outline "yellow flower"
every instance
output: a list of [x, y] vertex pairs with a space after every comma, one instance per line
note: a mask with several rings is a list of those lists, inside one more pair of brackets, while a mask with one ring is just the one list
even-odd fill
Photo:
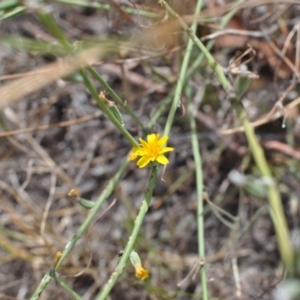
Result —
[[137, 160], [137, 165], [141, 168], [145, 167], [151, 162], [155, 161], [159, 163], [164, 165], [170, 162], [163, 153], [169, 152], [175, 149], [171, 147], [164, 147], [169, 137], [165, 136], [160, 138], [159, 134], [151, 134], [147, 136], [147, 142], [141, 138], [139, 140], [142, 145], [138, 147], [134, 147], [132, 151], [127, 158], [130, 160], [134, 160], [138, 157], [140, 157], [138, 161]]
[[149, 275], [148, 270], [144, 269], [142, 266], [141, 260], [137, 252], [133, 250], [132, 250], [130, 254], [130, 260], [135, 269], [136, 273], [135, 274], [137, 278], [143, 280], [147, 279]]
[[144, 269], [140, 263], [138, 263], [134, 265], [136, 272], [135, 274], [138, 279], [144, 280], [148, 278], [148, 270]]

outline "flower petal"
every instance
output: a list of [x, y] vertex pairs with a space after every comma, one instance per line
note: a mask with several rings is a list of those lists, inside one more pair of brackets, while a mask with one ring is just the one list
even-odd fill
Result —
[[148, 147], [148, 143], [141, 138], [139, 138], [139, 140], [142, 145], [142, 147], [147, 148]]
[[148, 150], [144, 148], [140, 148], [137, 152], [138, 157], [139, 156], [143, 156], [147, 155], [149, 151]]
[[136, 271], [136, 277], [142, 280], [143, 280], [147, 279], [149, 275], [148, 270], [144, 269], [139, 262], [138, 264], [137, 264], [134, 266]]
[[150, 158], [148, 156], [144, 156], [142, 157], [138, 160], [137, 165], [140, 167], [138, 168], [142, 168], [144, 167], [150, 163]]
[[159, 154], [161, 154], [172, 151], [175, 149], [171, 147], [165, 147], [163, 148], [159, 151]]
[[168, 136], [164, 136], [160, 138], [158, 142], [158, 143], [160, 146], [161, 147], [165, 145], [168, 139]]
[[159, 155], [156, 159], [157, 162], [164, 165], [169, 163], [169, 160], [163, 155]]
[[156, 143], [154, 142], [156, 141], [158, 137], [157, 138], [157, 134], [151, 134], [147, 136], [147, 142], [150, 144]]
[[152, 162], [156, 161], [159, 163], [164, 165], [168, 163], [169, 161], [167, 157], [163, 154], [171, 151], [175, 151], [173, 147], [165, 147], [168, 140], [168, 136], [164, 136], [160, 137], [159, 133], [151, 133], [153, 134], [148, 134], [146, 139], [139, 138], [140, 144], [138, 147], [134, 147], [130, 154], [128, 158], [129, 160], [133, 160], [137, 159], [137, 165], [141, 168], [146, 166]]

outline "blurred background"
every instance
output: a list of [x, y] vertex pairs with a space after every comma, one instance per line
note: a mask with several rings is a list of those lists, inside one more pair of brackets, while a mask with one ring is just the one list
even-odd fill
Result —
[[[126, 42], [126, 46], [108, 54], [92, 64], [111, 87], [132, 109], [150, 132], [163, 132], [188, 39], [187, 35], [156, 1], [68, 1], [4, 1], [0, 7], [0, 90], [13, 80], [23, 78], [37, 88], [29, 94], [17, 88], [18, 100], [0, 106], [0, 299], [29, 299], [44, 275], [50, 269], [57, 251], [62, 250], [76, 232], [89, 212], [67, 193], [73, 188], [78, 188], [85, 199], [96, 201], [106, 185], [126, 159], [131, 146], [100, 110], [77, 75], [59, 78], [41, 88], [34, 74], [41, 68], [62, 60], [64, 56], [56, 40], [37, 17], [37, 7], [50, 11], [71, 43], [101, 45], [107, 41]], [[135, 278], [134, 268], [128, 263], [108, 299], [201, 299], [201, 286], [198, 273], [201, 262], [198, 257], [197, 208], [195, 169], [203, 168], [205, 191], [205, 243], [209, 293], [212, 299], [270, 299], [276, 296], [275, 288], [282, 279], [284, 271], [281, 265], [274, 232], [265, 197], [265, 188], [269, 183], [261, 179], [254, 163], [240, 124], [227, 96], [205, 59], [195, 66], [201, 52], [194, 46], [185, 84], [192, 94], [203, 166], [195, 165], [191, 145], [191, 132], [187, 115], [187, 99], [182, 95], [167, 144], [176, 150], [168, 155], [170, 162], [164, 174], [160, 171], [151, 204], [135, 247], [151, 276], [143, 283]], [[249, 86], [240, 99], [256, 131], [281, 194], [293, 241], [299, 241], [300, 153], [299, 82], [300, 62], [300, 5], [284, 1], [215, 1], [204, 1], [202, 10], [198, 17], [197, 35], [205, 45], [213, 43], [211, 52], [224, 69], [234, 87], [240, 74], [246, 74], [250, 81]], [[105, 210], [115, 198], [117, 203], [100, 219], [96, 220], [77, 244], [59, 270], [64, 281], [86, 300], [95, 298], [112, 273], [119, 259], [118, 252], [125, 247], [150, 176], [150, 168], [139, 169], [132, 162], [101, 210]], [[188, 25], [192, 23], [196, 2], [197, 1], [167, 1]], [[53, 280], [38, 299], [72, 299]], [[126, 130], [137, 138], [142, 135], [142, 130], [120, 106]], [[99, 91], [106, 91], [98, 82], [93, 81]], [[230, 22], [221, 28], [226, 17]]]

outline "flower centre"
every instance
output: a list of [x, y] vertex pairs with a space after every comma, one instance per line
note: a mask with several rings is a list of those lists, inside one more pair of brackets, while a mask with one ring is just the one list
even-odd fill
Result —
[[151, 145], [149, 148], [149, 156], [157, 158], [156, 157], [158, 156], [159, 152], [159, 147], [156, 146], [158, 145]]

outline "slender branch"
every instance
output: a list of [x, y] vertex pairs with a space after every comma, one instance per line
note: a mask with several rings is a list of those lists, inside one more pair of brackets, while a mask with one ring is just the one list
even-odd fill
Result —
[[[198, 249], [200, 258], [204, 261], [205, 257], [205, 248], [204, 225], [203, 200], [203, 179], [201, 162], [201, 158], [199, 152], [199, 147], [197, 139], [197, 135], [195, 121], [193, 118], [191, 103], [189, 103], [189, 115], [190, 123], [192, 134], [192, 144], [196, 168], [197, 188], [197, 212], [198, 234]], [[183, 60], [177, 84], [175, 89], [175, 93], [170, 112], [169, 113], [164, 133], [164, 135], [169, 135], [170, 131], [183, 88], [183, 84], [185, 80], [188, 66], [190, 59], [193, 46], [195, 40], [191, 37], [195, 36], [197, 25], [197, 16], [201, 9], [202, 4], [202, 0], [198, 0], [196, 5], [195, 12], [195, 17], [191, 27], [188, 31], [190, 37]], [[206, 272], [206, 268], [204, 264], [200, 270], [201, 281], [202, 285], [202, 295], [204, 300], [208, 299], [207, 277]], [[166, 6], [169, 13], [173, 11]], [[185, 24], [186, 28], [188, 28]]]
[[80, 73], [84, 80], [85, 85], [89, 91], [93, 98], [97, 103], [101, 109], [116, 127], [132, 145], [134, 147], [138, 147], [139, 145], [129, 132], [125, 129], [121, 123], [117, 120], [115, 116], [110, 110], [106, 104], [99, 98], [98, 93], [86, 74], [82, 69]]
[[[138, 146], [138, 144], [132, 136], [123, 126], [120, 122], [111, 111], [104, 102], [99, 99], [98, 93], [96, 89], [91, 82], [84, 71], [81, 69], [80, 73], [83, 78], [85, 86], [86, 86], [90, 93], [101, 109], [107, 116], [116, 127], [133, 146]], [[39, 17], [45, 26], [57, 39], [64, 48], [71, 53], [74, 50], [72, 46], [56, 21], [53, 16], [48, 13], [49, 12], [39, 11]]]
[[[283, 263], [287, 267], [288, 271], [293, 272], [293, 264], [294, 254], [291, 242], [289, 236], [289, 232], [280, 196], [279, 192], [277, 188], [276, 184], [267, 186], [267, 196], [268, 194], [270, 212], [273, 223], [277, 237], [279, 249]], [[259, 143], [255, 135], [254, 129], [252, 125], [249, 121], [246, 114], [241, 105], [240, 101], [233, 94], [231, 97], [231, 102], [237, 113], [240, 119], [245, 130], [245, 134], [250, 147], [250, 149], [260, 173], [263, 177], [271, 179], [272, 175], [266, 159], [262, 148]]]
[[204, 262], [200, 269], [201, 282], [202, 286], [202, 292], [203, 300], [209, 299], [208, 297], [207, 278], [205, 262], [205, 242], [204, 219], [204, 205], [203, 192], [204, 188], [203, 179], [203, 175], [202, 162], [200, 150], [200, 146], [198, 142], [198, 135], [194, 115], [195, 109], [196, 109], [192, 103], [191, 93], [190, 92], [191, 88], [189, 87], [187, 88], [188, 110], [188, 115], [191, 131], [191, 141], [194, 160], [196, 177], [197, 199], [197, 216], [198, 238], [198, 251], [200, 260]]
[[55, 281], [72, 297], [72, 299], [78, 300], [82, 300], [82, 298], [71, 288], [60, 278], [56, 275], [55, 277]]
[[158, 3], [162, 5], [170, 15], [178, 19], [181, 26], [188, 35], [189, 37], [200, 50], [203, 54], [207, 60], [210, 66], [215, 72], [217, 76], [225, 91], [228, 91], [230, 87], [229, 81], [227, 79], [223, 71], [223, 69], [216, 61], [204, 45], [199, 39], [196, 35], [194, 31], [190, 28], [186, 24], [176, 12], [163, 0], [158, 0]]
[[153, 166], [150, 179], [148, 184], [147, 191], [142, 202], [139, 212], [134, 223], [134, 227], [131, 234], [129, 238], [123, 254], [114, 271], [101, 292], [96, 299], [98, 300], [102, 300], [106, 299], [117, 280], [122, 273], [128, 259], [133, 248], [139, 232], [145, 216], [148, 210], [152, 196], [156, 181], [158, 168], [157, 166]]
[[[76, 243], [83, 235], [97, 214], [101, 207], [104, 202], [111, 194], [128, 166], [129, 162], [128, 163], [127, 159], [117, 172], [114, 177], [110, 180], [95, 204], [95, 206], [91, 209], [89, 214], [82, 224], [73, 238], [67, 243], [60, 259], [56, 265], [55, 270], [59, 270], [58, 269], [64, 261], [68, 255], [74, 247]], [[52, 278], [50, 270], [43, 278], [35, 291], [29, 300], [37, 300]]]
[[135, 122], [143, 128], [144, 126], [141, 120], [136, 115], [131, 108], [124, 103], [118, 95], [107, 83], [99, 74], [95, 69], [90, 66], [88, 66], [87, 69], [92, 75], [94, 78], [98, 80], [105, 89], [110, 95], [115, 102], [119, 105], [123, 107], [124, 107], [124, 109], [132, 118]]
[[[172, 103], [166, 123], [164, 131], [164, 135], [168, 136], [170, 132], [178, 105], [179, 104], [182, 91], [186, 76], [188, 66], [190, 58], [193, 45], [193, 39], [190, 39], [187, 46], [183, 61], [181, 67], [177, 83], [174, 94], [173, 102]], [[194, 22], [193, 20], [192, 29], [187, 30], [189, 31], [192, 36], [196, 30], [197, 23], [196, 16]], [[164, 5], [165, 5], [167, 11], [169, 12], [173, 12], [174, 16], [180, 17], [164, 2], [166, 1], [158, 1], [160, 2]], [[202, 1], [198, 1], [197, 6], [195, 10], [195, 15], [199, 14], [202, 3]], [[188, 29], [187, 25], [185, 25], [185, 29], [187, 27]]]
[[[289, 236], [289, 232], [280, 197], [278, 190], [276, 186], [271, 186], [267, 188], [268, 192], [268, 198], [271, 216], [276, 233], [278, 241], [279, 250], [281, 255], [281, 258], [284, 264], [291, 273], [293, 270], [293, 263], [294, 253]], [[262, 176], [270, 178], [272, 175], [261, 147], [255, 135], [254, 130], [250, 123], [244, 110], [239, 100], [235, 95], [230, 97], [231, 102], [238, 115], [240, 120], [244, 127], [246, 136], [248, 142], [256, 164]], [[180, 25], [188, 34], [190, 38], [201, 51], [206, 58], [209, 64], [216, 73], [225, 91], [229, 93], [231, 89], [231, 87], [226, 77], [222, 68], [216, 62], [213, 57], [193, 32], [164, 0], [158, 0], [158, 3], [165, 7], [167, 12], [174, 17], [178, 18]], [[169, 132], [169, 127], [166, 127], [165, 132]]]

